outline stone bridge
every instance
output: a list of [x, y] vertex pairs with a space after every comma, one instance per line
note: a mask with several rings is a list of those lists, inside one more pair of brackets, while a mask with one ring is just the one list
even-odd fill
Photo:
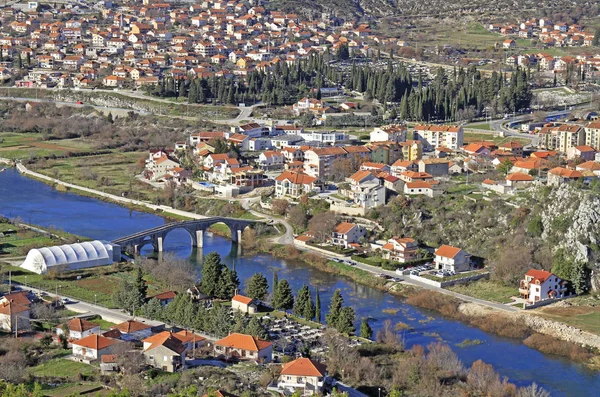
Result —
[[237, 243], [241, 241], [243, 230], [257, 223], [257, 221], [223, 217], [212, 217], [210, 218], [169, 223], [113, 240], [112, 242], [123, 247], [133, 247], [135, 252], [138, 253], [142, 247], [148, 244], [152, 245], [155, 251], [159, 252], [163, 252], [163, 242], [168, 233], [176, 229], [184, 229], [190, 234], [192, 246], [197, 247], [202, 247], [204, 233], [208, 228], [217, 223], [222, 223], [228, 226], [231, 231], [232, 241]]

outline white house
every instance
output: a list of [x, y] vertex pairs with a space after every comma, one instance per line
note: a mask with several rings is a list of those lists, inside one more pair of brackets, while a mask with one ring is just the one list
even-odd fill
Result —
[[[87, 337], [93, 334], [100, 334], [100, 326], [97, 324], [84, 319], [79, 318], [75, 317], [69, 321], [65, 324], [66, 328], [68, 331], [67, 340], [79, 340]], [[64, 333], [63, 326], [56, 327], [56, 334], [61, 335]]]
[[397, 124], [388, 125], [375, 128], [370, 134], [370, 142], [402, 142], [406, 141], [407, 130], [405, 126]]
[[238, 294], [237, 294], [232, 298], [232, 302], [231, 306], [233, 311], [239, 311], [243, 313], [251, 314], [255, 314], [257, 311], [257, 306], [254, 299]]
[[283, 168], [284, 162], [284, 157], [282, 153], [277, 151], [273, 151], [269, 150], [264, 152], [259, 155], [258, 164], [260, 168], [265, 170], [274, 169], [279, 169]]
[[29, 306], [20, 304], [13, 301], [5, 302], [0, 304], [0, 328], [6, 331], [11, 332], [23, 330], [23, 331], [30, 330], [30, 310]]
[[404, 263], [418, 259], [418, 244], [414, 239], [407, 237], [404, 238], [395, 237], [388, 239], [387, 243], [382, 248], [382, 258], [397, 262]]
[[336, 226], [332, 233], [331, 241], [332, 245], [341, 246], [347, 249], [350, 244], [359, 243], [362, 237], [366, 236], [366, 231], [364, 227], [354, 224], [355, 223], [342, 222]]
[[111, 354], [115, 345], [120, 341], [95, 334], [92, 334], [82, 339], [72, 342], [72, 358], [75, 360], [87, 362], [99, 359], [102, 355]]
[[250, 335], [236, 333], [232, 333], [226, 337], [215, 342], [214, 345], [214, 352], [216, 357], [221, 357], [227, 359], [232, 358], [242, 360], [249, 360], [261, 363], [269, 363], [272, 359], [272, 343]]
[[303, 395], [314, 395], [319, 394], [323, 387], [324, 381], [327, 376], [326, 366], [308, 358], [300, 358], [283, 365], [277, 384], [278, 389], [292, 393], [300, 391]]
[[285, 171], [276, 178], [276, 184], [275, 193], [276, 197], [281, 197], [288, 196], [296, 198], [309, 193], [313, 190], [316, 178], [302, 173], [290, 171]]
[[519, 290], [521, 297], [525, 299], [531, 304], [549, 299], [555, 299], [565, 297], [567, 293], [566, 282], [553, 274], [544, 270], [530, 269], [525, 275], [524, 279], [520, 281]]
[[129, 341], [136, 340], [141, 340], [147, 338], [152, 335], [152, 326], [133, 320], [128, 320], [124, 322], [111, 327], [111, 329], [118, 329], [121, 333], [121, 339]]
[[446, 245], [442, 245], [434, 252], [436, 269], [450, 270], [456, 272], [466, 271], [470, 269], [470, 260], [471, 256], [464, 251], [462, 249]]
[[414, 139], [417, 139], [422, 142], [425, 151], [430, 151], [440, 147], [444, 147], [456, 151], [462, 148], [464, 135], [463, 128], [460, 126], [436, 125], [416, 125], [414, 128]]

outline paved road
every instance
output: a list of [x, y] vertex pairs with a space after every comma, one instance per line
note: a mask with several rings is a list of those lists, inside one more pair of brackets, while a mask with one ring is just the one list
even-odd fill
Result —
[[[79, 301], [74, 301], [74, 303], [70, 303], [66, 305], [67, 309], [83, 314], [93, 314], [100, 315], [105, 320], [110, 322], [119, 323], [132, 319], [133, 317], [119, 309], [110, 309], [90, 303]], [[58, 297], [60, 299], [73, 299], [70, 297], [53, 293], [50, 291], [45, 291], [26, 285], [21, 285], [23, 290], [30, 290], [38, 294], [42, 292], [46, 293], [49, 297], [54, 298]], [[135, 317], [136, 321], [143, 322], [152, 326], [159, 326], [164, 324], [164, 323], [139, 317]], [[19, 286], [21, 284], [16, 283], [12, 283]]]
[[347, 392], [349, 397], [368, 397], [367, 395], [353, 388], [338, 381], [335, 386], [339, 392]]
[[251, 209], [251, 205], [260, 201], [260, 196], [255, 198], [243, 199], [240, 202], [243, 208], [252, 214], [259, 217], [265, 218], [268, 220], [273, 221], [273, 224], [278, 225], [283, 225], [286, 230], [283, 236], [277, 237], [270, 240], [272, 242], [277, 244], [290, 245], [294, 242], [293, 228], [286, 220], [255, 211]]

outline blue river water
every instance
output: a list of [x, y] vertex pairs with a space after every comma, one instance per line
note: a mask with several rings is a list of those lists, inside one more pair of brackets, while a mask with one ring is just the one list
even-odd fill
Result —
[[[240, 257], [238, 247], [229, 240], [216, 236], [206, 236], [203, 249], [199, 251], [191, 247], [189, 234], [182, 230], [175, 230], [166, 237], [164, 245], [166, 251], [170, 251], [197, 264], [201, 268], [202, 255], [216, 250], [228, 266], [235, 266], [242, 284], [256, 272], [261, 272], [271, 281], [273, 272], [277, 271], [280, 279], [288, 279], [294, 291], [307, 283], [313, 291], [319, 287], [322, 304], [323, 318], [334, 290], [340, 288], [346, 303], [354, 307], [357, 314], [357, 329], [362, 317], [372, 319], [370, 323], [375, 332], [388, 318], [393, 324], [403, 322], [413, 329], [403, 333], [405, 343], [409, 347], [415, 344], [427, 345], [438, 341], [450, 345], [467, 367], [479, 358], [492, 365], [500, 374], [519, 386], [524, 386], [535, 382], [551, 392], [552, 396], [600, 396], [600, 373], [591, 371], [583, 366], [558, 357], [545, 355], [524, 345], [518, 340], [497, 337], [459, 322], [447, 320], [438, 314], [415, 308], [404, 303], [401, 298], [359, 284], [347, 278], [323, 272], [302, 264], [273, 257], [267, 254]], [[135, 211], [113, 204], [69, 193], [61, 193], [42, 183], [22, 176], [13, 168], [0, 173], [0, 215], [11, 218], [21, 218], [24, 222], [57, 228], [90, 238], [110, 240], [162, 224], [166, 220], [160, 216]], [[466, 339], [480, 339], [482, 344], [463, 347], [457, 346]]]

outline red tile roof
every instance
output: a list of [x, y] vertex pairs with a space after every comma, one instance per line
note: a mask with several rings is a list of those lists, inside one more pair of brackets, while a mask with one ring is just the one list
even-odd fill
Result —
[[73, 341], [72, 344], [75, 345], [96, 350], [101, 350], [117, 343], [119, 341], [112, 339], [99, 335], [93, 334], [77, 341]]
[[444, 257], [449, 258], [454, 258], [461, 250], [462, 249], [446, 245], [442, 245], [435, 251], [435, 255]]
[[326, 372], [326, 366], [322, 364], [307, 358], [301, 358], [284, 364], [281, 370], [281, 375], [301, 376], [310, 377], [321, 377], [325, 376]]
[[266, 348], [272, 345], [272, 343], [267, 341], [262, 340], [253, 336], [237, 333], [232, 333], [226, 337], [215, 342], [216, 345], [228, 347], [235, 348], [248, 351], [253, 351], [257, 352]]
[[78, 318], [74, 318], [72, 319], [66, 323], [67, 326], [70, 331], [75, 331], [82, 332], [90, 330], [94, 328], [99, 327], [99, 325], [97, 324], [84, 319]]
[[236, 301], [247, 305], [251, 303], [253, 300], [252, 298], [237, 294], [231, 299], [234, 301]]
[[129, 333], [133, 333], [139, 331], [151, 328], [151, 326], [134, 320], [126, 320], [128, 321], [115, 325], [116, 326], [110, 328], [114, 329], [117, 329], [123, 333], [125, 334]]

